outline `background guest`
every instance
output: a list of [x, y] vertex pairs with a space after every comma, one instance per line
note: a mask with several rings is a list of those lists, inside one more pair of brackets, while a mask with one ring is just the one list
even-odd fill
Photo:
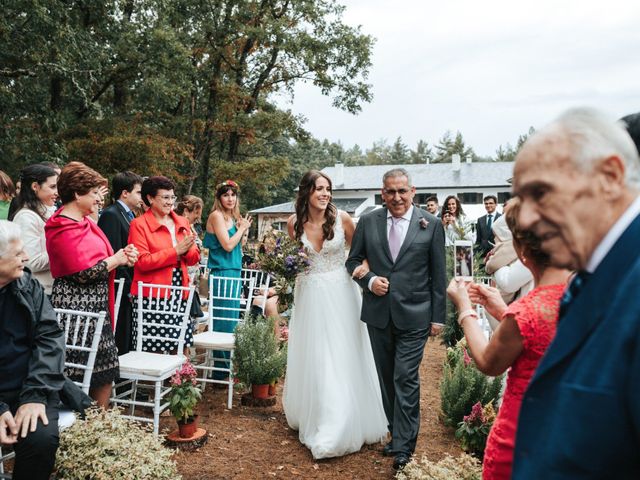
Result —
[[23, 244], [29, 259], [26, 264], [34, 276], [43, 286], [47, 295], [51, 295], [53, 280], [50, 270], [49, 257], [46, 247], [45, 223], [54, 212], [57, 196], [57, 173], [51, 168], [41, 164], [33, 164], [24, 168], [20, 173], [21, 182], [24, 186], [17, 198], [17, 211], [14, 216], [13, 221], [21, 226]]
[[[128, 245], [129, 230], [130, 224], [134, 217], [133, 210], [139, 207], [142, 201], [141, 192], [142, 177], [132, 172], [126, 171], [115, 175], [112, 180], [112, 196], [113, 203], [104, 209], [98, 221], [98, 226], [102, 229], [115, 252]], [[117, 267], [115, 277], [124, 279], [123, 296], [120, 306], [115, 332], [115, 340], [119, 355], [123, 355], [131, 350], [132, 338], [132, 307], [129, 298], [133, 276], [133, 268], [127, 265]]]
[[430, 195], [426, 200], [426, 210], [433, 215], [439, 218], [440, 217], [439, 204], [438, 197], [435, 195]]
[[[192, 235], [195, 235], [195, 243], [200, 251], [202, 248], [202, 242], [196, 229], [196, 225], [200, 224], [204, 203], [201, 198], [193, 195], [185, 195], [176, 206], [175, 210], [177, 214], [186, 218], [190, 223]], [[189, 283], [196, 286], [196, 292], [199, 292], [200, 272], [200, 261], [196, 264], [188, 267]], [[204, 314], [201, 307], [199, 295], [197, 295], [192, 302], [191, 313], [192, 320], [195, 322], [197, 318], [204, 318]], [[195, 330], [195, 323], [193, 327]]]
[[[46, 244], [50, 259], [51, 272], [54, 278], [52, 301], [54, 307], [91, 312], [107, 311], [108, 321], [104, 323], [91, 382], [90, 395], [101, 406], [108, 407], [112, 383], [118, 376], [118, 355], [112, 330], [113, 284], [116, 267], [135, 263], [138, 254], [134, 247], [129, 246], [114, 253], [108, 240], [98, 225], [87, 217], [97, 209], [100, 187], [106, 185], [106, 180], [94, 170], [79, 162], [71, 162], [64, 167], [58, 179], [58, 193], [63, 205], [45, 224]], [[81, 380], [84, 371], [70, 368], [67, 373], [73, 380]], [[86, 352], [69, 352], [67, 360], [73, 362], [73, 355], [86, 355]]]
[[[507, 221], [513, 234], [515, 248], [521, 260], [530, 270], [535, 279], [536, 287], [525, 297], [507, 306], [503, 301], [497, 289], [477, 284], [466, 285], [459, 279], [452, 279], [447, 291], [459, 312], [459, 321], [464, 331], [470, 353], [480, 371], [488, 375], [497, 376], [510, 368], [505, 391], [500, 409], [490, 432], [484, 454], [483, 479], [510, 479], [518, 416], [523, 394], [541, 358], [554, 337], [560, 301], [570, 274], [568, 270], [556, 268], [549, 265], [549, 256], [541, 250], [540, 240], [520, 227], [517, 222], [520, 206], [517, 199], [513, 199], [507, 214]], [[480, 304], [496, 318], [503, 319], [488, 342], [479, 324], [471, 302]]]
[[7, 220], [9, 213], [9, 208], [12, 200], [16, 193], [14, 184], [10, 177], [4, 172], [0, 169], [0, 220]]
[[441, 214], [441, 220], [444, 228], [445, 234], [445, 246], [449, 247], [454, 245], [455, 241], [461, 239], [455, 225], [455, 218], [452, 213], [447, 210], [443, 210]]
[[440, 217], [442, 218], [444, 224], [444, 213], [449, 212], [453, 217], [453, 222], [448, 222], [445, 226], [445, 235], [447, 235], [447, 230], [449, 230], [449, 236], [458, 240], [472, 240], [472, 236], [471, 229], [459, 199], [455, 195], [451, 195], [446, 198], [442, 208]]
[[[208, 218], [204, 240], [204, 246], [209, 249], [208, 266], [211, 275], [236, 278], [241, 278], [242, 260], [241, 242], [244, 235], [250, 227], [252, 220], [248, 215], [243, 218], [240, 214], [238, 194], [239, 190], [238, 184], [232, 180], [227, 180], [216, 186], [215, 198], [212, 210]], [[238, 297], [238, 301], [230, 300], [222, 301], [218, 300], [212, 305], [214, 318], [232, 318], [236, 320], [215, 320], [214, 329], [221, 332], [233, 332], [237, 324], [237, 311], [220, 309], [219, 307], [238, 308], [241, 293], [239, 288], [236, 292], [227, 291], [225, 296]], [[214, 358], [223, 358], [228, 359], [228, 352], [214, 352]], [[215, 367], [224, 367], [228, 366], [226, 362], [214, 362]], [[214, 372], [214, 379], [223, 379], [222, 372]], [[214, 290], [219, 289], [218, 284], [214, 283]]]
[[[145, 296], [145, 292], [138, 292], [138, 282], [189, 287], [188, 266], [197, 264], [201, 256], [195, 241], [196, 236], [191, 232], [191, 226], [186, 218], [179, 215], [173, 210], [176, 198], [174, 194], [175, 184], [169, 178], [162, 176], [154, 176], [143, 180], [141, 192], [143, 201], [149, 208], [143, 215], [133, 220], [130, 227], [129, 242], [135, 246], [139, 252], [139, 258], [134, 268], [133, 283], [131, 289], [132, 296], [142, 295], [145, 308], [156, 308], [158, 299]], [[167, 340], [145, 340], [143, 350], [158, 353], [175, 353], [175, 342]], [[152, 335], [174, 339], [178, 337], [178, 329], [160, 329], [156, 327], [149, 327]], [[174, 315], [156, 314], [153, 323], [178, 324], [181, 319]], [[136, 298], [133, 298], [133, 346], [137, 345], [137, 332], [138, 306]], [[193, 328], [189, 323], [185, 336], [185, 354], [193, 343]], [[184, 300], [181, 309], [187, 308]]]
[[628, 133], [633, 141], [637, 149], [640, 153], [640, 113], [635, 113], [626, 116], [621, 119]]
[[53, 470], [59, 435], [58, 428], [58, 393], [66, 382], [63, 375], [64, 359], [64, 335], [57, 322], [55, 313], [41, 286], [24, 267], [28, 257], [23, 248], [19, 226], [6, 220], [0, 220], [0, 332], [0, 426], [0, 445], [12, 444], [16, 455], [13, 473], [13, 480], [48, 480]]
[[497, 203], [497, 198], [493, 195], [487, 195], [483, 200], [485, 209], [487, 214], [478, 218], [476, 226], [476, 239], [475, 243], [477, 251], [480, 253], [483, 259], [493, 247], [494, 241], [494, 236], [492, 228], [493, 223], [501, 216], [499, 212], [496, 211]]
[[97, 202], [97, 207], [89, 216], [90, 219], [97, 223], [101, 215], [105, 204], [105, 200], [108, 193], [108, 188], [105, 184], [104, 186], [99, 187], [98, 191]]
[[[176, 206], [175, 210], [177, 214], [186, 218], [190, 225], [192, 234], [195, 234], [195, 242], [200, 250], [202, 246], [202, 243], [195, 228], [196, 224], [201, 222], [202, 212], [204, 205], [204, 203], [201, 198], [193, 195], [185, 195]], [[188, 268], [189, 276], [191, 283], [197, 284], [197, 279], [199, 272], [199, 264], [197, 264]]]
[[[485, 270], [488, 275], [492, 275], [495, 285], [506, 305], [527, 295], [534, 288], [534, 278], [530, 271], [518, 257], [513, 244], [513, 238], [506, 221], [506, 213], [509, 208], [506, 204], [503, 210], [504, 214], [494, 223], [492, 228], [495, 236], [495, 246], [486, 258]], [[492, 330], [496, 329], [499, 323], [499, 319], [495, 319], [491, 314], [485, 312]]]

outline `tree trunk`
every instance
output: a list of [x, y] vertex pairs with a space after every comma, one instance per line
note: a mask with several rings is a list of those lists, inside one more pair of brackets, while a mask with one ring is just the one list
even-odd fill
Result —
[[61, 77], [57, 75], [53, 75], [50, 82], [50, 106], [51, 110], [55, 112], [60, 110], [63, 104], [62, 97], [63, 85], [63, 81]]
[[116, 112], [121, 114], [126, 113], [126, 108], [128, 97], [128, 90], [126, 84], [126, 82], [122, 80], [119, 80], [114, 83], [113, 88], [113, 107]]

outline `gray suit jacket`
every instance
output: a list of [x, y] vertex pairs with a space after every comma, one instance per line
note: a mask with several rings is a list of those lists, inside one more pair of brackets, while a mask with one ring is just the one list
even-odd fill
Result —
[[[418, 207], [414, 207], [409, 227], [395, 263], [392, 261], [387, 238], [387, 208], [375, 210], [360, 218], [355, 231], [346, 265], [350, 274], [364, 259], [368, 260], [371, 270], [364, 278], [357, 280], [364, 292], [361, 320], [370, 325], [379, 328], [385, 328], [390, 320], [398, 328], [403, 330], [429, 328], [431, 323], [445, 323], [445, 293], [446, 289], [445, 244], [444, 230], [440, 220]], [[377, 296], [368, 290], [368, 282], [375, 275], [386, 277], [390, 283], [389, 292], [383, 296]], [[427, 223], [425, 229], [421, 224], [421, 218]]]

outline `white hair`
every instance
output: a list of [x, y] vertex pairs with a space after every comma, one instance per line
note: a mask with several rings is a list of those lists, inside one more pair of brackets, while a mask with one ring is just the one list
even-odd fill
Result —
[[21, 230], [19, 225], [13, 222], [5, 220], [0, 220], [0, 258], [4, 255], [8, 249], [10, 243], [21, 240]]
[[584, 172], [591, 172], [596, 162], [610, 156], [617, 156], [622, 160], [625, 166], [625, 181], [628, 187], [640, 187], [640, 159], [634, 143], [624, 126], [624, 123], [615, 120], [597, 109], [583, 107], [568, 109], [549, 125], [539, 132], [558, 131], [564, 134], [571, 147], [574, 154], [572, 158], [574, 164]]

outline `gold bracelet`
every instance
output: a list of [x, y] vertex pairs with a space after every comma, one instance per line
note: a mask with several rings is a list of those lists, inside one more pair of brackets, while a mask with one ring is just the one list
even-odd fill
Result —
[[472, 309], [468, 309], [460, 313], [458, 317], [457, 321], [460, 326], [462, 326], [462, 320], [468, 316], [472, 316], [477, 319], [478, 317], [476, 311]]

